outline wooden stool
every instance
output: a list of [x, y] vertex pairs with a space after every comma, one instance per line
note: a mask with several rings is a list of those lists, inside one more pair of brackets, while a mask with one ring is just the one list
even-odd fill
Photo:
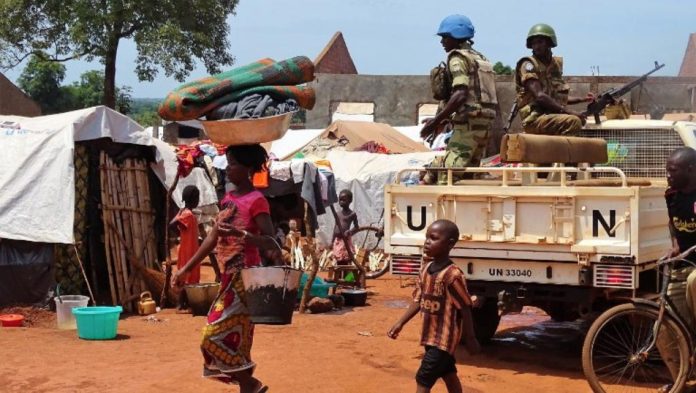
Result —
[[[335, 294], [335, 291], [338, 286], [348, 286], [353, 287], [360, 284], [358, 278], [359, 273], [359, 269], [352, 264], [350, 265], [342, 265], [330, 267], [328, 269], [328, 276], [325, 282], [329, 283], [333, 283], [337, 284], [330, 289], [332, 294]], [[352, 272], [355, 278], [354, 281], [347, 281], [344, 279], [349, 272]]]

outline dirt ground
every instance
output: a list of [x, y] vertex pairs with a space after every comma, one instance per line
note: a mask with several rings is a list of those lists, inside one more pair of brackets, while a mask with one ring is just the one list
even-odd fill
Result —
[[[201, 358], [198, 347], [204, 317], [180, 314], [167, 310], [156, 314], [157, 322], [138, 316], [123, 316], [119, 322], [117, 339], [112, 341], [87, 341], [78, 339], [76, 332], [55, 329], [55, 314], [48, 315], [43, 312], [32, 317], [32, 327], [0, 329], [0, 392], [238, 392], [238, 388], [201, 378]], [[291, 325], [279, 326], [257, 325], [252, 355], [258, 364], [256, 376], [270, 387], [269, 392], [282, 393], [316, 392], [331, 393], [399, 393], [415, 391], [414, 376], [422, 355], [422, 348], [418, 346], [420, 321], [417, 317], [406, 326], [398, 340], [388, 339], [385, 333], [407, 306], [412, 288], [396, 277], [389, 276], [367, 282], [371, 293], [366, 307], [348, 308], [326, 314], [295, 314]], [[463, 350], [457, 353], [458, 371], [466, 392], [590, 392], [581, 372], [580, 359], [583, 331], [579, 323], [553, 323], [540, 310], [525, 308], [522, 314], [504, 317], [495, 339], [481, 354], [470, 358]], [[432, 392], [446, 392], [444, 384], [438, 382]], [[29, 309], [13, 309], [20, 313]]]

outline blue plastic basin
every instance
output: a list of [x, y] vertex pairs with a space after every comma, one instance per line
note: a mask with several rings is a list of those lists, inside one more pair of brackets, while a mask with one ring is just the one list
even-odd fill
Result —
[[90, 340], [107, 340], [115, 338], [117, 334], [118, 321], [122, 310], [121, 306], [108, 307], [106, 306], [98, 307], [82, 307], [74, 308], [72, 312], [76, 319], [78, 336], [80, 338]]
[[[334, 283], [326, 283], [323, 279], [319, 277], [315, 277], [312, 284], [310, 291], [310, 296], [324, 298], [328, 297], [329, 289], [337, 285]], [[308, 278], [308, 274], [304, 273], [303, 274], [300, 281], [300, 285], [298, 293], [298, 299], [301, 299], [302, 293], [304, 289], [305, 284]]]

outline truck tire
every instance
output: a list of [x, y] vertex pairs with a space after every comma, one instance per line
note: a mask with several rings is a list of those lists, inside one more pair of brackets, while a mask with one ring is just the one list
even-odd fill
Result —
[[553, 304], [552, 306], [544, 310], [554, 322], [571, 322], [577, 320], [580, 316], [577, 311], [578, 310], [570, 309], [566, 304]]
[[494, 335], [498, 327], [500, 321], [500, 317], [498, 313], [497, 300], [494, 298], [485, 298], [482, 307], [473, 309], [472, 311], [474, 328], [476, 337], [480, 344], [485, 344], [490, 343], [491, 339]]

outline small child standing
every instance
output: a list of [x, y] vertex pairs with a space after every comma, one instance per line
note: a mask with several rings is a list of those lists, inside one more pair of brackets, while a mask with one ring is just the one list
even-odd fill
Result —
[[[191, 258], [196, 252], [199, 246], [198, 239], [199, 236], [198, 223], [193, 211], [198, 205], [199, 201], [199, 191], [196, 186], [189, 185], [184, 188], [182, 195], [184, 206], [175, 217], [169, 225], [175, 225], [179, 232], [180, 241], [178, 249], [177, 268], [180, 269], [187, 264]], [[183, 285], [196, 284], [200, 283], [200, 264], [198, 264], [187, 273], [183, 281]], [[187, 301], [185, 297], [185, 291], [182, 290], [179, 299], [179, 309], [182, 310], [186, 308]]]
[[413, 302], [402, 317], [397, 321], [386, 335], [395, 340], [403, 327], [407, 323], [420, 311], [424, 317], [420, 343], [425, 347], [425, 353], [416, 375], [417, 393], [428, 393], [440, 377], [444, 380], [448, 393], [462, 393], [462, 387], [458, 378], [454, 353], [463, 335], [465, 347], [469, 353], [477, 353], [480, 347], [474, 335], [471, 307], [476, 303], [476, 297], [468, 294], [463, 273], [450, 259], [449, 254], [459, 238], [459, 230], [454, 222], [447, 220], [437, 220], [428, 227], [423, 249], [426, 256], [433, 259], [420, 270], [418, 285], [413, 294]]
[[[333, 255], [338, 265], [348, 265], [351, 261], [350, 255], [347, 250], [347, 247], [352, 247], [351, 237], [354, 229], [358, 228], [357, 214], [349, 208], [353, 200], [353, 195], [350, 190], [344, 189], [339, 194], [338, 202], [341, 209], [337, 214], [340, 225], [336, 224], [334, 229], [333, 238]], [[342, 238], [340, 229], [343, 229], [343, 235], [345, 242]]]

